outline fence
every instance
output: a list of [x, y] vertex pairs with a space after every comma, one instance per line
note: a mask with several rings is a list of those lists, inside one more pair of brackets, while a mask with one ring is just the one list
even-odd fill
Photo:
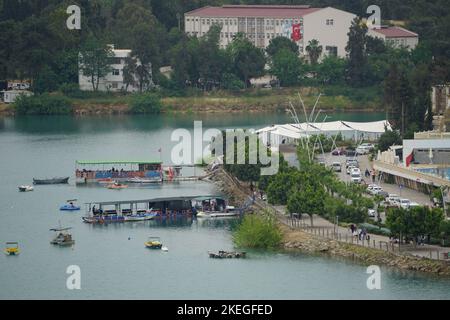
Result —
[[408, 251], [406, 247], [398, 243], [382, 240], [371, 239], [370, 237], [361, 240], [359, 236], [352, 236], [349, 232], [345, 233], [340, 232], [338, 227], [316, 227], [312, 226], [302, 218], [292, 217], [280, 217], [281, 221], [288, 226], [292, 228], [297, 228], [314, 235], [327, 239], [364, 247], [382, 250], [399, 255], [410, 255], [437, 260], [442, 260], [450, 262], [449, 252], [442, 252], [438, 249], [431, 249], [424, 251], [422, 255]]

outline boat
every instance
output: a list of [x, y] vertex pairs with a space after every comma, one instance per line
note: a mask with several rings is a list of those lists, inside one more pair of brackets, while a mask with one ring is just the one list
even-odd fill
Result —
[[208, 252], [209, 257], [212, 258], [218, 259], [231, 258], [245, 258], [246, 256], [246, 252], [235, 252], [219, 251], [218, 253], [210, 252]]
[[145, 242], [145, 246], [148, 248], [153, 249], [161, 249], [162, 247], [162, 243], [160, 239], [160, 237], [149, 237], [147, 242]]
[[194, 212], [191, 200], [197, 196], [182, 196], [178, 197], [166, 197], [137, 200], [119, 200], [103, 202], [91, 202], [85, 204], [85, 216], [81, 219], [87, 223], [103, 223], [116, 222], [143, 221], [152, 219], [157, 217], [161, 218], [165, 217], [178, 218], [192, 217]]
[[52, 240], [49, 242], [54, 245], [65, 246], [69, 246], [74, 244], [75, 242], [72, 237], [72, 235], [67, 231], [71, 229], [71, 227], [61, 228], [63, 227], [57, 227], [59, 228], [54, 228], [49, 230], [57, 233], [56, 237]]
[[[162, 162], [160, 161], [145, 160], [123, 161], [116, 160], [102, 161], [91, 161], [77, 160], [75, 172], [76, 184], [101, 183], [105, 183], [117, 181], [121, 182], [142, 183], [146, 183], [150, 181], [154, 183], [161, 183], [163, 180], [163, 175]], [[133, 178], [136, 178], [146, 182], [134, 182]]]
[[196, 218], [208, 218], [231, 217], [240, 216], [239, 210], [232, 206], [227, 205], [227, 201], [222, 197], [218, 196], [211, 196], [213, 197], [207, 196], [209, 197], [200, 197], [193, 199], [193, 205], [197, 211]]
[[56, 178], [46, 179], [39, 179], [33, 178], [33, 184], [38, 185], [58, 184], [67, 184], [69, 179], [69, 177], [54, 177]]
[[160, 182], [153, 179], [148, 179], [136, 177], [131, 178], [124, 181], [127, 183], [144, 184], [155, 183]]
[[20, 252], [18, 242], [6, 242], [6, 246], [4, 250], [5, 254], [8, 255], [18, 255]]
[[77, 211], [81, 209], [80, 206], [77, 206], [73, 203], [77, 201], [76, 199], [71, 199], [73, 200], [67, 200], [67, 204], [61, 206], [60, 209], [62, 211]]
[[34, 187], [33, 186], [25, 185], [21, 185], [23, 186], [19, 186], [18, 188], [20, 192], [26, 192], [33, 191], [34, 189]]
[[128, 188], [128, 185], [122, 184], [116, 181], [115, 183], [114, 181], [114, 183], [107, 186], [108, 189], [114, 189], [118, 190]]

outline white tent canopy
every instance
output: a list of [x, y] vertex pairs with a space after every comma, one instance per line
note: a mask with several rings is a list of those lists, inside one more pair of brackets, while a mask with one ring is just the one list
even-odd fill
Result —
[[299, 139], [309, 137], [310, 135], [319, 134], [331, 135], [339, 133], [342, 133], [351, 138], [358, 139], [358, 138], [374, 140], [387, 130], [392, 130], [392, 128], [388, 121], [384, 120], [383, 121], [367, 122], [357, 122], [341, 121], [323, 122], [309, 123], [291, 124], [273, 125], [265, 127], [256, 131], [260, 136], [265, 144], [269, 143], [273, 146], [279, 146], [280, 144], [289, 143]]
[[353, 130], [358, 131], [362, 133], [377, 133], [381, 134], [385, 132], [385, 127], [388, 131], [392, 131], [392, 128], [389, 122], [385, 120], [381, 121], [371, 122], [354, 122], [342, 121], [343, 124], [347, 126]]

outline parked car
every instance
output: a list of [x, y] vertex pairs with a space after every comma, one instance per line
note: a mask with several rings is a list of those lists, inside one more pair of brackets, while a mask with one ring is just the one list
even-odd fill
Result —
[[355, 174], [351, 174], [351, 180], [353, 183], [357, 183], [357, 184], [361, 183], [362, 180], [361, 175], [360, 173], [353, 173]]
[[365, 155], [369, 153], [371, 151], [367, 148], [359, 146], [356, 150], [357, 151], [355, 151], [357, 155]]
[[366, 191], [368, 192], [374, 188], [374, 187], [378, 187], [378, 185], [374, 184], [369, 184], [367, 187]]
[[342, 170], [342, 168], [341, 163], [337, 162], [333, 162], [332, 166], [333, 170], [333, 171], [337, 172], [341, 172]]
[[383, 197], [385, 200], [389, 195], [389, 193], [383, 190], [380, 191], [375, 195]]
[[399, 204], [400, 207], [404, 209], [408, 209], [410, 205], [410, 203], [411, 203], [409, 199], [400, 199]]
[[372, 218], [375, 218], [377, 214], [376, 210], [372, 209], [368, 209], [368, 216]]
[[363, 143], [362, 145], [361, 143], [359, 147], [365, 148], [369, 150], [369, 151], [373, 151], [371, 150], [375, 149], [375, 145], [371, 143]]
[[346, 172], [349, 176], [351, 174], [351, 170], [355, 168], [353, 165], [351, 165], [347, 167]]
[[372, 195], [376, 195], [379, 193], [377, 192], [383, 191], [381, 187], [377, 186], [374, 187], [368, 192]]
[[394, 194], [389, 194], [387, 200], [388, 201], [390, 205], [398, 205], [399, 200], [400, 202], [400, 197], [398, 195]]
[[348, 168], [350, 166], [358, 167], [359, 165], [358, 161], [355, 159], [347, 159], [346, 162], [346, 168]]
[[357, 155], [356, 150], [351, 149], [347, 149], [345, 152], [346, 157], [356, 157]]
[[350, 172], [350, 174], [354, 174], [356, 173], [361, 175], [361, 170], [358, 168], [357, 167], [353, 167]]
[[337, 148], [333, 150], [331, 154], [334, 156], [338, 156], [345, 155], [345, 149], [343, 148]]

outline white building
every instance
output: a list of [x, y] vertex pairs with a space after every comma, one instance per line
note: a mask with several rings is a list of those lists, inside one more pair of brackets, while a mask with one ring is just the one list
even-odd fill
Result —
[[300, 25], [301, 40], [296, 41], [300, 49], [300, 55], [306, 55], [306, 47], [310, 40], [316, 39], [323, 48], [322, 55], [328, 54], [342, 57], [346, 56], [345, 48], [348, 41], [348, 33], [352, 22], [356, 15], [330, 7], [324, 8], [313, 8], [309, 6], [289, 5], [225, 5], [221, 7], [204, 7], [185, 13], [185, 31], [188, 35], [200, 37], [205, 35], [213, 24], [221, 24], [220, 44], [221, 48], [225, 48], [237, 33], [243, 33], [256, 47], [265, 48], [269, 45], [271, 39], [280, 36], [291, 38], [293, 31], [293, 25]]
[[[135, 84], [133, 85], [131, 84], [127, 87], [124, 80], [123, 70], [126, 64], [126, 60], [131, 54], [131, 49], [115, 49], [113, 45], [109, 45], [112, 47], [112, 52], [114, 56], [111, 59], [111, 71], [104, 77], [99, 79], [98, 90], [101, 91], [108, 91], [115, 92], [127, 90], [129, 92], [134, 92], [140, 90], [137, 82], [137, 78], [135, 76]], [[93, 91], [92, 81], [90, 77], [84, 76], [80, 67], [79, 70], [79, 82], [80, 90], [87, 91]]]
[[33, 93], [29, 91], [25, 90], [9, 90], [5, 91], [1, 91], [3, 98], [2, 96], [2, 100], [6, 103], [13, 103], [20, 95], [24, 95], [29, 96], [33, 95]]
[[410, 50], [412, 50], [416, 48], [418, 44], [419, 40], [419, 35], [413, 32], [401, 27], [393, 26], [391, 27], [383, 26], [380, 28], [370, 28], [367, 35], [377, 38], [382, 39], [386, 43], [392, 46], [397, 48], [404, 47]]

